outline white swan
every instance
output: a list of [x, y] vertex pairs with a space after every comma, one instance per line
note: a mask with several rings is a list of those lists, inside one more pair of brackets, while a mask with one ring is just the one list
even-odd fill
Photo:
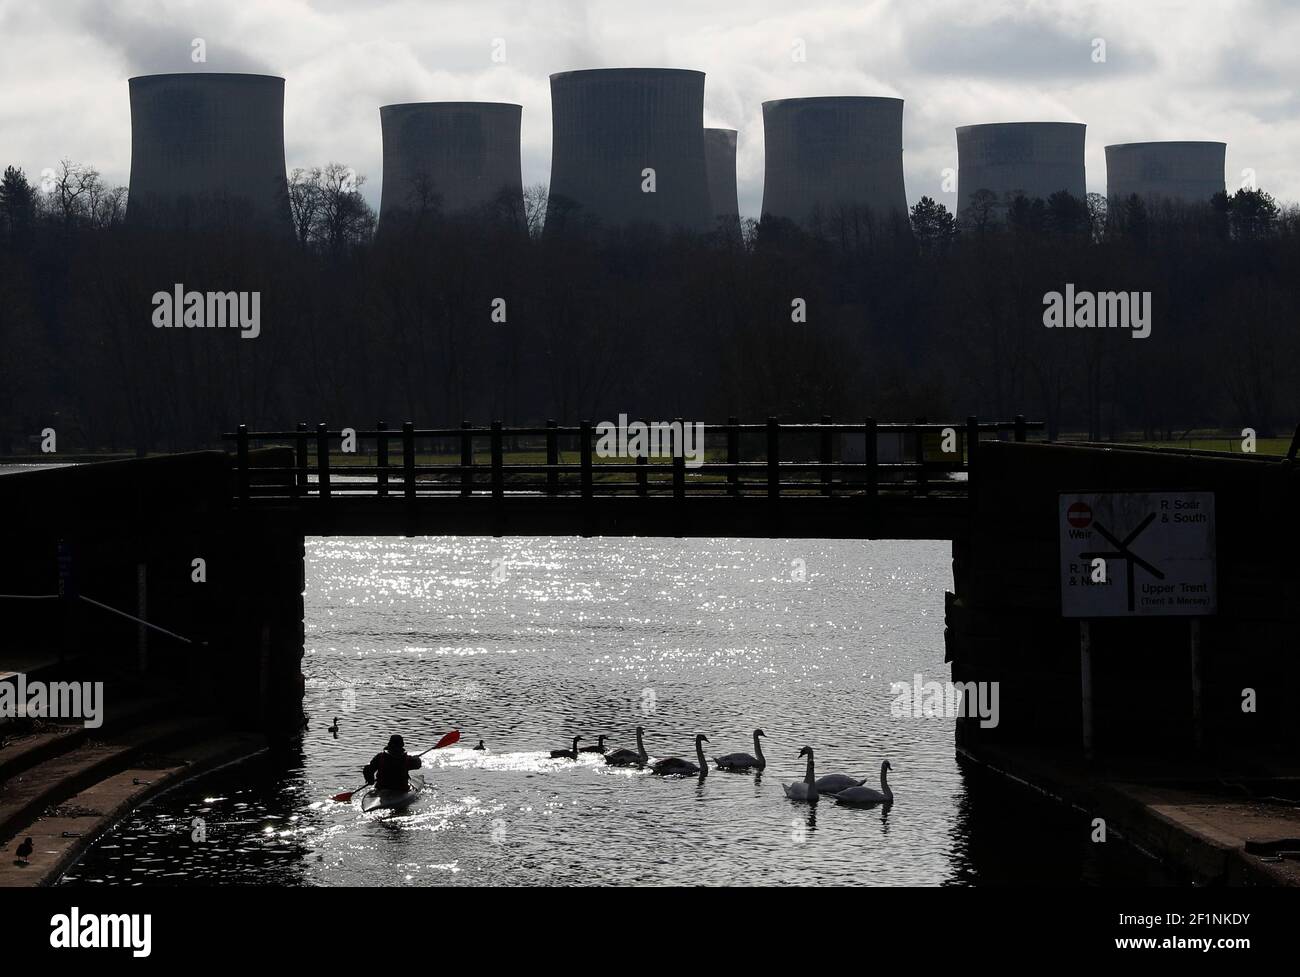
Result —
[[788, 785], [783, 785], [787, 797], [793, 800], [816, 803], [820, 795], [816, 784], [814, 768], [814, 750], [810, 747], [804, 746], [798, 754], [799, 757], [807, 756], [806, 774], [803, 781]]
[[850, 805], [872, 805], [882, 803], [891, 804], [894, 798], [893, 793], [887, 782], [887, 772], [892, 769], [890, 762], [887, 760], [882, 763], [880, 776], [881, 790], [879, 791], [863, 786], [851, 787], [840, 791], [834, 795], [838, 803]]
[[755, 755], [739, 752], [713, 758], [718, 769], [736, 771], [747, 771], [753, 769], [765, 769], [766, 763], [761, 747], [760, 737], [765, 737], [763, 729], [754, 729], [753, 734], [753, 739]]
[[604, 756], [605, 764], [619, 766], [643, 765], [649, 760], [643, 744], [643, 727], [637, 726], [636, 731], [637, 748], [635, 751], [623, 748], [614, 751]]
[[702, 748], [702, 742], [708, 742], [707, 737], [702, 734], [697, 734], [695, 741], [698, 764], [676, 757], [666, 758], [655, 762], [652, 766], [653, 773], [666, 776], [671, 775], [681, 775], [686, 776], [698, 774], [702, 776], [707, 775], [707, 766]]

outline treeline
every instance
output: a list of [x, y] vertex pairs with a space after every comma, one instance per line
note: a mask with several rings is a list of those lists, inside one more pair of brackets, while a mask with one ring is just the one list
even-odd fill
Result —
[[[903, 222], [857, 212], [816, 215], [807, 231], [785, 221], [746, 222], [699, 235], [633, 228], [605, 232], [568, 219], [562, 232], [544, 231], [545, 188], [529, 188], [523, 215], [443, 216], [435, 198], [396, 227], [378, 228], [351, 169], [338, 164], [293, 173], [289, 183], [293, 233], [269, 238], [232, 224], [209, 231], [148, 231], [124, 223], [125, 192], [103, 188], [95, 171], [68, 163], [41, 187], [10, 167], [0, 188], [0, 454], [25, 451], [43, 427], [57, 430], [60, 449], [169, 450], [209, 445], [242, 420], [257, 429], [283, 429], [301, 420], [362, 428], [379, 419], [433, 424], [602, 420], [624, 413], [645, 418], [903, 419], [1026, 414], [1046, 420], [1056, 433], [1169, 436], [1194, 427], [1253, 427], [1262, 434], [1288, 431], [1300, 416], [1300, 215], [1259, 191], [1243, 190], [1200, 207], [1148, 207], [1134, 198], [1108, 209], [1103, 198], [978, 199], [960, 220], [926, 197]], [[1154, 313], [1150, 338], [1135, 340], [1126, 330], [1044, 329], [1044, 296], [1070, 283], [1078, 290], [1151, 292]], [[235, 330], [154, 328], [152, 296], [181, 284], [186, 290], [260, 292], [260, 335], [247, 341]]]

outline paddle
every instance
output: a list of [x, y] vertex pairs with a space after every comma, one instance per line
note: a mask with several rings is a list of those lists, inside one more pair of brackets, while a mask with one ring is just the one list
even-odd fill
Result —
[[[453, 730], [446, 734], [433, 746], [417, 755], [417, 757], [421, 757], [433, 750], [452, 745], [460, 739], [460, 734], [458, 730]], [[370, 785], [365, 784], [355, 789], [334, 795], [332, 800], [342, 803], [349, 803], [355, 794]]]

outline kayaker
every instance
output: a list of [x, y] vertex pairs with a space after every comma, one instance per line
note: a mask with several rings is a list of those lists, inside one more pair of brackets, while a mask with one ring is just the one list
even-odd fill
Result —
[[399, 735], [392, 735], [384, 751], [376, 755], [369, 764], [363, 768], [363, 775], [367, 785], [374, 784], [378, 790], [405, 791], [411, 789], [407, 771], [421, 768], [421, 758], [409, 755], [405, 752], [403, 738]]

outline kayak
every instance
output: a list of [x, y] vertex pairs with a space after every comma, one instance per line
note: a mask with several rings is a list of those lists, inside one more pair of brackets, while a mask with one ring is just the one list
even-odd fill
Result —
[[409, 790], [377, 790], [372, 788], [362, 797], [361, 806], [363, 813], [368, 813], [380, 810], [397, 810], [407, 807], [417, 799], [423, 784], [423, 777], [413, 773], [409, 778], [411, 786]]

